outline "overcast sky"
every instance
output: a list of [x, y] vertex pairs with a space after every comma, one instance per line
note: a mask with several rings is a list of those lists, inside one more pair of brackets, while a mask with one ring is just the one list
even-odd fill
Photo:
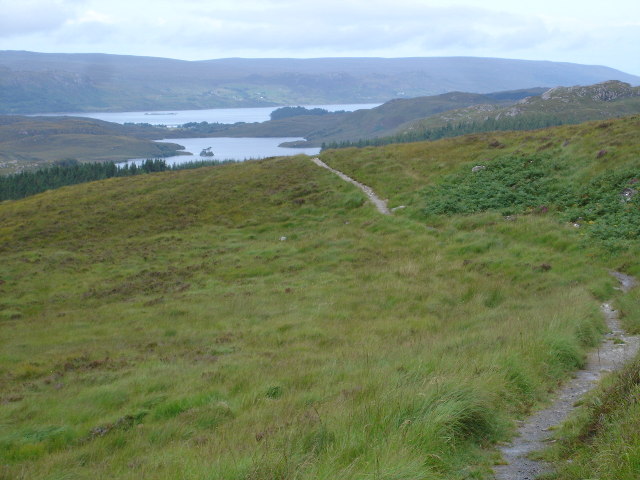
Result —
[[25, 50], [45, 52], [89, 52], [157, 56], [193, 60], [233, 57], [292, 57], [365, 56], [403, 57], [410, 56], [478, 56], [560, 61], [611, 66], [640, 76], [640, 0], [581, 1], [573, 0], [459, 0], [141, 0], [0, 0], [0, 50]]

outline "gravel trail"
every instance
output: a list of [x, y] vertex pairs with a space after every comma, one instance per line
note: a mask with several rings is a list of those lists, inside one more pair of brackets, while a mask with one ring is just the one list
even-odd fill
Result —
[[319, 166], [328, 170], [340, 177], [342, 179], [360, 188], [374, 205], [381, 214], [389, 215], [392, 213], [387, 206], [387, 201], [379, 198], [371, 188], [355, 180], [343, 173], [337, 170], [332, 168], [318, 158], [313, 158], [312, 162]]
[[[609, 330], [600, 346], [588, 356], [586, 367], [576, 373], [575, 377], [567, 382], [557, 394], [556, 400], [551, 405], [528, 418], [519, 428], [518, 435], [511, 444], [501, 448], [501, 453], [506, 464], [494, 468], [496, 480], [532, 480], [551, 469], [545, 462], [527, 458], [531, 452], [542, 450], [551, 436], [550, 428], [563, 422], [574, 409], [576, 401], [593, 388], [605, 373], [619, 369], [637, 353], [640, 343], [640, 337], [627, 335], [621, 327], [618, 314], [609, 303], [604, 303], [601, 308], [606, 320]], [[625, 292], [634, 287], [637, 282], [633, 277], [617, 272], [609, 272], [620, 281], [620, 289]]]

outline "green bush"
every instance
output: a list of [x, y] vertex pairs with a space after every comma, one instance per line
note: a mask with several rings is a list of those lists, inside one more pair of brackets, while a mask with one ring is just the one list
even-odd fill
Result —
[[470, 214], [488, 211], [496, 211], [504, 215], [535, 213], [559, 212], [561, 220], [574, 223], [585, 230], [589, 239], [595, 240], [608, 249], [613, 251], [627, 248], [630, 242], [640, 238], [640, 195], [635, 194], [640, 175], [640, 166], [607, 172], [582, 185], [576, 185], [568, 174], [567, 168], [548, 154], [510, 155], [491, 161], [479, 171], [472, 172], [470, 167], [446, 177], [438, 184], [424, 191], [424, 215], [443, 215]]

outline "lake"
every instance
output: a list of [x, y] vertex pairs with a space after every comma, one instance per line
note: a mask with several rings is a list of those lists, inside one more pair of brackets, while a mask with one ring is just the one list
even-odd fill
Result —
[[[239, 160], [264, 158], [274, 156], [288, 156], [300, 154], [315, 155], [319, 154], [320, 148], [285, 148], [277, 146], [284, 142], [302, 140], [302, 138], [185, 138], [160, 140], [185, 146], [185, 151], [194, 154], [189, 156], [184, 155], [165, 158], [168, 164], [176, 164], [200, 160]], [[158, 111], [69, 113], [68, 115], [93, 118], [116, 123], [147, 123], [155, 125], [165, 125], [171, 127], [191, 122], [202, 122], [230, 124], [240, 122], [250, 123], [268, 121], [272, 112], [280, 107], [261, 107], [259, 108], [234, 108], [195, 110], [170, 110]], [[342, 110], [353, 111], [360, 109], [370, 109], [380, 105], [380, 103], [370, 104], [306, 105], [305, 108], [321, 108], [333, 112]], [[210, 146], [214, 157], [200, 157], [199, 153]], [[129, 161], [139, 163], [145, 159], [133, 159]]]
[[[191, 122], [202, 122], [230, 124], [240, 122], [250, 123], [255, 122], [269, 121], [271, 112], [281, 107], [261, 107], [259, 108], [232, 108], [197, 110], [174, 110], [127, 112], [95, 112], [69, 113], [68, 115], [93, 118], [116, 123], [148, 123], [154, 125], [176, 126]], [[351, 104], [329, 105], [302, 105], [306, 108], [322, 108], [329, 111], [354, 111], [360, 109], [369, 109], [381, 105], [377, 104]]]
[[[166, 162], [171, 165], [200, 160], [240, 160], [264, 158], [274, 156], [288, 156], [302, 154], [317, 155], [321, 148], [288, 148], [278, 147], [280, 143], [291, 141], [301, 140], [301, 138], [292, 137], [280, 138], [187, 138], [158, 140], [164, 142], [177, 143], [185, 147], [185, 151], [194, 155], [182, 155], [165, 158]], [[200, 151], [210, 147], [214, 157], [200, 157]], [[140, 163], [145, 159], [133, 159], [129, 162]]]

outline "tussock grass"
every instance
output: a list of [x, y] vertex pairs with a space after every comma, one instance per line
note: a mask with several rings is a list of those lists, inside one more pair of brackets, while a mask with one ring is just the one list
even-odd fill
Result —
[[556, 460], [558, 470], [553, 477], [559, 480], [590, 478], [613, 478], [623, 480], [636, 479], [640, 468], [640, 437], [637, 427], [640, 417], [640, 406], [638, 400], [640, 392], [640, 361], [636, 359], [619, 372], [606, 379], [600, 387], [590, 395], [577, 412], [563, 427], [558, 433], [558, 444], [549, 455]]
[[[422, 163], [425, 171], [409, 170], [413, 157], [406, 151], [394, 161], [373, 156], [361, 179], [358, 152], [349, 173], [378, 189], [398, 189], [392, 199], [410, 200], [406, 213], [381, 217], [354, 188], [300, 156], [89, 183], [0, 204], [0, 330], [0, 465], [6, 478], [206, 478], [217, 479], [390, 478], [480, 478], [488, 472], [493, 458], [486, 450], [512, 433], [512, 420], [548, 398], [549, 392], [583, 362], [586, 349], [595, 343], [603, 327], [597, 298], [608, 298], [615, 284], [605, 270], [611, 254], [590, 246], [577, 247], [582, 233], [566, 226], [551, 215], [521, 215], [513, 222], [492, 211], [466, 216], [420, 218], [420, 191], [439, 170], [453, 172], [470, 152], [485, 149], [480, 139], [456, 139], [461, 153], [440, 169], [437, 161]], [[401, 146], [430, 159], [444, 146]]]

